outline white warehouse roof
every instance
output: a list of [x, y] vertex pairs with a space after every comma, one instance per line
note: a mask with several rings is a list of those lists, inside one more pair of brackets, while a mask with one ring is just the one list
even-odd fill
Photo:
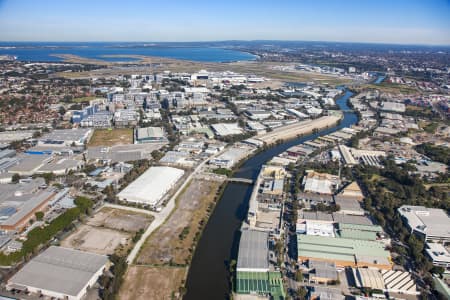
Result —
[[153, 206], [157, 204], [161, 199], [175, 184], [183, 175], [184, 171], [180, 169], [169, 167], [158, 167], [160, 166], [150, 168], [118, 194], [119, 199], [130, 202], [146, 204]]
[[18, 286], [27, 288], [34, 292], [40, 290], [45, 295], [70, 299], [80, 299], [86, 292], [86, 287], [92, 285], [101, 274], [108, 261], [106, 256], [60, 247], [52, 246], [31, 260], [8, 281], [8, 285], [14, 287]]

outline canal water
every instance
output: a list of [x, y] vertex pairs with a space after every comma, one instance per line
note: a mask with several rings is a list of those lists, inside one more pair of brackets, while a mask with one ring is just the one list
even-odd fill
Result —
[[[229, 182], [226, 187], [223, 194], [209, 220], [200, 239], [193, 257], [186, 284], [187, 290], [184, 300], [219, 299], [228, 299], [231, 288], [228, 278], [229, 262], [237, 257], [238, 247], [240, 234], [239, 230], [248, 210], [248, 202], [253, 189], [251, 185]], [[341, 110], [346, 111], [340, 124], [332, 128], [324, 130], [318, 133], [295, 139], [273, 147], [257, 154], [246, 161], [234, 175], [234, 177], [256, 179], [262, 165], [275, 156], [283, 152], [288, 148], [306, 141], [314, 139], [321, 135], [328, 134], [344, 127], [349, 127], [357, 122], [357, 117], [347, 105], [347, 100], [353, 95], [349, 90], [336, 101]]]

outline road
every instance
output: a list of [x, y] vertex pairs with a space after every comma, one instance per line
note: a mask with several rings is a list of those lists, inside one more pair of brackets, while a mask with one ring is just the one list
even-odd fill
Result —
[[[178, 196], [182, 193], [185, 188], [191, 181], [201, 170], [208, 161], [216, 156], [220, 155], [224, 151], [220, 151], [222, 152], [217, 153], [201, 162], [194, 170], [186, 179], [178, 189], [176, 193], [171, 197], [164, 208], [159, 212], [155, 213], [151, 212], [155, 219], [153, 221], [143, 234], [139, 240], [134, 246], [127, 258], [127, 263], [131, 265], [134, 261], [144, 243], [147, 239], [153, 232], [155, 230], [161, 226], [170, 215], [175, 207], [175, 203]], [[117, 207], [123, 209], [127, 209], [130, 207], [122, 206], [118, 205]], [[131, 208], [139, 211], [143, 211], [135, 208]]]

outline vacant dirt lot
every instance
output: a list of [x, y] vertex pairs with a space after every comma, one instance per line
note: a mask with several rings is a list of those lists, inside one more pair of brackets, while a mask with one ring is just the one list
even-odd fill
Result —
[[119, 245], [127, 245], [131, 236], [131, 234], [110, 229], [90, 226], [83, 224], [72, 234], [69, 237], [62, 241], [61, 245], [64, 247], [72, 248], [84, 251], [100, 254], [113, 254]]
[[117, 299], [124, 300], [152, 300], [150, 299], [160, 300], [179, 299], [178, 289], [182, 284], [188, 268], [180, 267], [156, 267], [134, 266], [130, 266], [127, 271], [124, 282]]
[[137, 264], [167, 265], [167, 264], [184, 265], [189, 264], [194, 242], [199, 233], [201, 224], [206, 223], [208, 212], [213, 206], [215, 196], [220, 184], [219, 182], [207, 182], [203, 180], [195, 179], [190, 184], [177, 200], [177, 206], [172, 214], [164, 224], [157, 230], [153, 233], [145, 243], [137, 259]]
[[153, 218], [152, 216], [137, 213], [124, 210], [109, 208], [105, 207], [95, 214], [95, 216], [89, 219], [87, 222], [88, 225], [99, 227], [104, 227], [117, 230], [129, 232], [133, 233], [146, 228], [151, 222]]
[[104, 207], [92, 217], [87, 219], [85, 223], [80, 226], [77, 230], [61, 242], [62, 246], [100, 254], [126, 253], [127, 249], [131, 247], [134, 234], [141, 229], [145, 229], [153, 220], [152, 216], [120, 209]]
[[133, 144], [133, 129], [125, 128], [123, 129], [96, 129], [93, 135], [88, 144], [89, 147], [102, 146], [111, 146], [118, 145]]

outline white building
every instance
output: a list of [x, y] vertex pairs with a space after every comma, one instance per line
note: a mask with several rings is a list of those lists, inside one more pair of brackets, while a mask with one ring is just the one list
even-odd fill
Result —
[[152, 206], [156, 206], [163, 197], [176, 183], [183, 175], [184, 171], [180, 169], [169, 167], [151, 167], [123, 190], [118, 195], [119, 200], [124, 201]]
[[14, 289], [25, 290], [35, 294], [42, 294], [48, 297], [60, 299], [77, 300], [84, 298], [89, 287], [92, 287], [103, 273], [108, 262], [108, 258], [105, 256], [62, 247], [52, 246], [31, 260], [8, 281], [7, 286], [8, 289]]
[[243, 132], [243, 130], [239, 127], [237, 123], [217, 123], [219, 124], [215, 124], [211, 125], [212, 128], [216, 135], [220, 136], [235, 135], [242, 134]]
[[44, 135], [40, 138], [38, 142], [38, 146], [49, 146], [53, 147], [57, 146], [66, 147], [74, 145], [81, 146], [88, 142], [93, 133], [93, 129], [63, 129], [59, 130], [55, 130], [49, 133]]
[[433, 242], [431, 241], [446, 242], [450, 242], [450, 218], [443, 209], [428, 208], [423, 206], [414, 206], [404, 205], [399, 208], [398, 211], [407, 224], [411, 232], [413, 232], [424, 237], [426, 241]]
[[450, 254], [446, 248], [441, 244], [435, 243], [428, 243], [426, 244], [427, 248], [425, 250], [432, 262], [434, 266], [440, 266], [446, 268], [450, 268]]

